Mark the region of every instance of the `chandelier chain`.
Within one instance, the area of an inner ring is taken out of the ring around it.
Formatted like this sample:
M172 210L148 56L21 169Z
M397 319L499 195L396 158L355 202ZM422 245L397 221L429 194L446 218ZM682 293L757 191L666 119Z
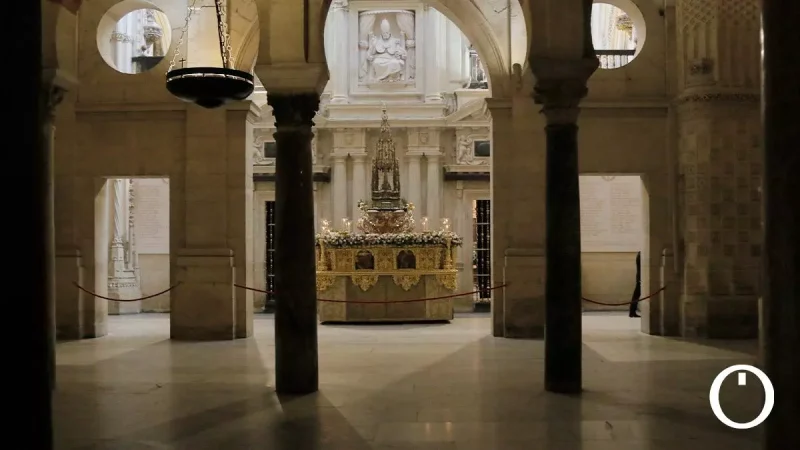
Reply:
M230 39L227 21L227 13L226 0L215 0L219 17L219 31L222 51L221 58L222 56L223 67L229 67L232 63L232 48L230 43Z
M185 23L177 43L173 57L168 68L168 72L172 71L177 62L179 57L181 54L180 50L184 42L185 37L188 31L190 19L193 14L195 10L195 5L198 0L191 0L191 4L189 5L187 14L185 19Z

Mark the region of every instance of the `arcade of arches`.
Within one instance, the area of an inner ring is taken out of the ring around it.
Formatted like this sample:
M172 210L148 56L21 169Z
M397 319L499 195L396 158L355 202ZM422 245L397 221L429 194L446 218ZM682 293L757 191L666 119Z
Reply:
M40 327L31 330L35 347L31 378L41 381L33 420L51 430L51 396L68 416L76 345L91 346L116 337L108 328L125 314L125 328L146 315L126 315L143 311L169 312L169 337L184 341L216 341L213 345L241 345L259 337L262 309L277 308L269 351L248 346L274 370L274 384L281 394L311 394L321 388L313 242L309 239L322 220L357 220L359 201L367 197L370 167L383 108L387 109L401 164L402 194L415 205L415 219L435 224L446 218L465 240L458 259L458 291L478 294L455 302L461 314L491 305L479 352L497 350L499 358L523 345L543 354L543 364L510 365L504 371L542 370L545 390L553 393L580 393L589 373L605 371L582 352L582 310L596 308L582 296L612 304L629 298L640 252L642 295L657 293L640 305L641 320L626 336L662 345L759 342L741 361L763 366L778 393L772 415L764 427L764 449L800 448L792 423L798 419L798 207L790 205L797 186L797 139L800 138L789 116L798 106L798 27L787 18L800 13L795 0L228 0L226 17L234 67L255 72L256 92L246 101L208 110L179 101L164 89L164 73L173 65L220 66L214 0L43 0L20 8L35 18L21 24L16 52L37 90L18 102L42 108L19 118L38 175L30 180L43 216L18 225L48 235L30 267L40 267L40 288L19 295L30 299ZM325 448L326 432L286 440L297 450ZM688 362L726 358L698 352L682 361L675 353L651 360ZM135 299L175 286L154 300L116 304L103 298ZM686 395L707 395L705 378L681 378L703 386ZM92 437L117 449L122 435ZM613 448L679 448L686 442ZM548 420L574 421L585 441L588 432L580 417ZM53 448L51 432L30 448ZM457 316L453 330L478 333ZM378 441L392 433L383 423L372 437ZM206 443L191 448L251 448ZM482 448L519 448L489 440ZM449 444L429 447L409 445L406 448L474 448ZM620 360L601 352L622 373ZM277 289L276 301L259 291ZM55 338L80 341L54 346ZM742 449L758 445L750 435ZM58 438L56 448L74 448Z

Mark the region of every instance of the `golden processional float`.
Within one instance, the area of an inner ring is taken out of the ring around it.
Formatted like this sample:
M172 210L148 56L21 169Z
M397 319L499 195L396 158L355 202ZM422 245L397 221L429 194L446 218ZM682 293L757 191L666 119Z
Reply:
M436 321L453 319L453 294L456 288L457 271L454 267L455 249L463 244L462 238L451 231L448 220L443 218L441 230L429 231L423 218L422 231L416 232L412 213L414 206L400 197L399 165L385 107L383 108L380 133L371 167L371 203L360 201L359 206L363 216L357 222L358 233L352 232L350 222L344 219L342 229L333 231L327 221L323 221L321 231L316 237L318 312L320 322Z

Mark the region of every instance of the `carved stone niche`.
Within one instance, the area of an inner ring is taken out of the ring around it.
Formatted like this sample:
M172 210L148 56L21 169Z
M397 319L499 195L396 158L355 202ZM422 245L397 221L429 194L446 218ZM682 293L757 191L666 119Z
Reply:
M453 153L453 160L455 165L475 166L476 165L487 165L490 163L491 151L491 142L489 128L461 128L456 131L455 147Z
M253 166L274 166L276 158L276 144L273 136L274 128L258 128L253 131ZM317 138L315 137L311 140L312 165L317 165Z
M367 9L357 11L357 35L358 56L356 60L359 86L380 90L415 87L417 75L417 10L399 9Z

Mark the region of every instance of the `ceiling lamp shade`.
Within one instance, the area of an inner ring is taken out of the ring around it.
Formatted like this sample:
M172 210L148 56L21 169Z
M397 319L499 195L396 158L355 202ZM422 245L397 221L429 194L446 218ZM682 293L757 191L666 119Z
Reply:
M215 0L218 33L220 46L220 54L222 61L222 67L190 67L174 68L186 35L192 13L196 10L195 4L197 0L193 0L186 17L186 23L176 46L175 53L166 76L166 87L171 94L180 99L210 109L219 107L231 101L243 101L251 95L255 87L253 74L231 68L231 48L228 35L224 0ZM185 58L180 61L185 63Z
M198 67L194 68L184 68L171 70L167 73L166 84L168 91L176 97L184 101L194 103L205 108L217 108L230 101L242 101L251 95L254 89L254 78L252 74L246 72L228 68L210 67Z

